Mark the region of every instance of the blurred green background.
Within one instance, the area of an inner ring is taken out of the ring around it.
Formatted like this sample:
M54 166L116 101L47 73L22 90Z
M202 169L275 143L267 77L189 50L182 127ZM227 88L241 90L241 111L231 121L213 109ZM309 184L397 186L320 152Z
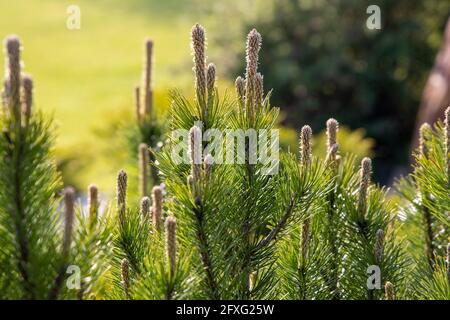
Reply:
M56 121L58 138L56 152L64 173L65 183L83 187L94 181L104 190L111 190L114 186L115 173L120 167L120 157L123 150L117 150L111 157L118 157L113 163L100 155L106 144L114 145L118 137L112 134L109 140L99 139L96 133L119 119L132 121L134 115L133 94L134 86L139 83L143 56L143 40L148 37L154 39L154 84L156 105L167 106L167 89L174 87L188 88L190 84L190 28L198 19L189 1L97 0L66 1L62 0L17 0L0 2L0 35L4 37L12 33L19 35L22 41L25 71L32 74L35 84L35 106L53 114ZM81 10L81 30L69 30L66 26L68 5L78 5Z
M191 56L189 44L191 26L198 21L206 27L208 40L208 59L217 65L222 92L226 90L233 92L234 78L243 72L246 33L255 26L263 36L263 47L260 67L265 75L265 87L274 89L272 103L282 108L283 145L296 148L296 131L305 123L311 124L315 133L322 130L326 119L333 116L351 129L341 132L348 139L342 146L344 150L355 150L359 153L375 155L376 180L386 183L407 167L409 144L423 87L440 45L445 24L450 12L450 2L437 0L420 1L310 0L235 0L231 1L171 0L70 0L15 0L0 2L0 35L17 34L22 38L25 71L31 73L35 81L35 106L53 115L56 121L58 138L56 152L66 183L83 189L91 182L97 183L102 190L112 191L116 172L126 160L126 150L119 144L120 123L134 120L133 89L140 81L144 38L154 39L154 59L153 82L156 108L162 111L168 107L168 89L179 88L189 96L192 92ZM377 4L381 8L382 30L371 31L366 28L367 5ZM67 30L68 5L78 5L81 10L81 30Z

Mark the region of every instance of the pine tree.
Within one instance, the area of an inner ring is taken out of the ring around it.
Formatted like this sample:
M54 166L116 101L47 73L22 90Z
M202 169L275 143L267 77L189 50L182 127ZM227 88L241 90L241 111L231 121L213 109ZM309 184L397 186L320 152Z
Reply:
M140 87L136 87L135 92L136 90L135 102L137 113L138 136L136 137L138 142L146 144L149 148L157 149L161 147L161 138L164 128L164 123L158 116L155 110L153 100L152 76L153 68L153 41L149 39L145 40L144 53L144 60L142 74L142 83ZM159 179L156 168L153 165L149 166L149 161L146 161L149 168L149 173L140 172L141 182L143 182L144 175L151 177L153 186L159 184ZM149 195L145 193L145 187L141 187L140 197L147 196ZM140 145L139 150L139 155L141 155L143 145ZM153 154L149 154L150 160L154 161ZM134 144L137 148L137 144Z
M192 30L196 99L194 105L178 93L173 93L173 100L171 129L185 129L185 137L189 142L189 151L184 155L190 163L176 164L171 155L178 141L175 137L158 159L164 182L170 195L169 210L177 217L179 233L186 251L194 243L198 254L192 257L191 273L198 281L200 297L218 299L244 299L269 297L274 294L275 268L275 245L291 224L306 217L305 209L324 189L320 184L323 167L317 161L307 168L299 166L293 155L287 155L275 163L254 162L257 157L255 146L247 133L252 131L258 134L271 134L276 122L278 110L270 106L269 95L264 95L262 76L257 72L258 54L261 44L261 37L255 29L250 32L247 41L247 66L245 80L240 77L236 80L237 101L221 100L214 86L215 66L205 62L205 30L199 25L195 25ZM234 165L221 165L213 162L224 160L210 153L213 143L207 141L208 129L233 130L243 132L224 143L232 152ZM244 143L244 152L239 153L239 140ZM262 150L269 152L273 145L265 145ZM269 174L278 170L278 174Z
M178 92L172 92L173 106L170 126L172 130L181 129L185 132L185 142L189 141L189 150L185 157L184 163L176 164L171 156L171 148L175 146L178 141L173 137L169 144L158 157L159 166L168 194L176 195L168 204L168 210L174 214L177 220L177 234L181 240L178 248L182 251L190 252L194 246L198 254L192 256L192 261L189 267L196 286L192 293L193 297L214 298L220 298L218 271L219 255L215 254L226 246L227 239L222 238L224 243L217 248L215 243L211 243L213 232L218 238L225 235L224 224L213 223L212 216L219 214L219 208L225 208L223 195L228 194L227 179L225 174L221 175L224 180L220 181L210 163L203 164L203 152L204 146L200 136L209 128L223 129L226 113L230 108L226 99L220 101L217 91L214 86L215 80L215 67L211 64L206 67L205 54L205 33L203 27L195 25L192 30L192 49L193 53L196 97L195 103L192 104Z
M81 278L78 290L71 290L67 292L67 298L83 300L88 299L98 299L106 296L107 287L108 271L113 250L113 238L112 236L114 223L110 208L106 207L101 210L100 205L100 197L98 187L92 184L87 189L88 201L86 209L78 205L76 212L75 221L73 257L70 263L79 268Z
M71 246L73 215L73 193L70 189L65 192L65 214L61 216L57 210L61 180L54 161L52 148L53 142L52 125L51 120L46 120L39 111L32 110L32 95L33 83L31 77L23 75L21 68L21 45L17 36L10 36L5 39L6 65L3 95L4 104L1 115L2 134L0 140L0 241L1 245L0 256L0 296L9 299L53 299L61 296L66 268L71 256Z
M127 151L128 161L121 166L126 168L130 180L128 188L130 199L136 201L145 196L150 196L151 188L160 184L160 180L157 169L154 164L154 153L162 147L163 143L163 136L166 130L166 124L165 117L154 102L153 83L152 77L153 69L153 61L154 41L147 38L144 42L144 50L142 71L140 84L134 87L134 109L135 121L120 124L119 129L120 143L122 148Z
M386 191L369 183L372 169L370 158L362 159L359 171L352 155L339 156L337 140L338 124L335 119L328 119L327 124L327 157L323 161L329 174L321 177L331 190L315 200L309 211L309 218L293 230L291 237L280 246L280 258L281 296L293 299L381 299L383 295L382 285L388 280L394 283L402 284L402 269L406 260L396 239L394 206L387 200ZM311 130L309 126L304 126L301 131L300 146L300 164L308 167L311 157ZM380 271L379 287L369 285L369 271L373 266Z
M412 173L406 177L398 181L397 188L402 198L401 209L404 216L409 245L409 250L414 263L409 278L412 285L407 289L410 297L424 299L450 299L450 279L448 271L448 245L450 237L449 229L450 219L449 215L450 209L449 191L450 187L450 107L446 109L444 123L438 121L433 127L427 124L422 125L420 132L420 144L418 149L415 153L415 162ZM415 282L410 279L417 279Z
M134 163L139 172L139 197L129 190L129 175L123 169L118 172L115 199L108 206L101 205L99 190L95 185L89 185L87 208L77 205L75 190L67 186L60 195L61 182L52 157L52 123L33 109L33 82L30 76L22 74L20 67L20 41L12 35L5 40L6 67L1 118L0 167L0 297L10 299L301 299L450 299L449 189L450 185L450 107L446 110L444 122L421 126L421 145L416 152L413 173L398 181L396 194L371 182L372 160L364 157L359 165L352 154L340 154L338 140L339 124L334 118L326 122L327 156L321 159L312 154L313 132L307 124L300 129L299 154L279 151L276 135L278 109L270 105L270 93L265 93L263 75L258 72L258 57L262 41L261 36L255 29L249 33L247 39L245 76L235 79L236 98L221 97L216 86L216 66L206 61L206 33L198 23L192 29L192 45L195 98L192 102L177 91L172 92L171 116L168 125L172 131L161 150L156 150L152 141L144 139L133 145L136 155ZM146 59L142 85L137 91L136 113L139 125L153 130L162 122L154 117L151 84L151 43L146 41ZM154 169L162 183L149 185L149 171ZM74 273L74 282L69 283L67 272Z
M108 224L112 229L113 236L111 257L99 257L105 259L113 266L108 278L113 285L111 290L105 294L106 298L121 299L170 299L186 297L187 279L186 269L189 262L189 256L177 252L176 220L171 216L164 217L162 210L163 195L160 187L154 187L152 193L153 205L150 207L150 200L147 196L142 198L139 206L130 206L127 201L127 174L121 170L117 178L117 186L116 205ZM160 226L164 220L165 227Z

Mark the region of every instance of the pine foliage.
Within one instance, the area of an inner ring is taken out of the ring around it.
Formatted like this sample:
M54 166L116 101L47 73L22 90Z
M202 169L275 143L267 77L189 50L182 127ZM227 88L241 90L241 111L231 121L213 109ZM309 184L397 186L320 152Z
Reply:
M420 132L420 145L414 155L415 159L414 172L407 177L399 180L397 188L402 196L403 203L401 208L408 234L409 246L416 267L412 270L410 279L412 285L408 288L412 297L424 299L450 299L450 277L449 268L450 260L448 248L450 241L450 199L449 195L450 185L450 107L446 109L444 123L439 121L433 127L427 124L422 125ZM417 281L411 281L414 277Z
M140 174L138 195L130 186L129 174L123 170L118 172L115 199L103 206L96 185L89 185L87 206L80 205L72 188L61 189L60 178L52 159L53 128L50 121L32 109L32 79L20 71L20 43L16 37L6 38L5 47L7 69L3 93L4 106L1 113L0 170L0 297L10 299L282 299L311 300L366 299L370 300L419 299L450 299L449 197L450 181L450 107L443 123L422 127L420 148L416 151L413 172L397 182L395 192L371 182L372 161L365 157L359 164L353 154L341 154L337 137L339 124L334 118L326 122L327 154L323 158L312 153L313 133L309 125L304 125L299 132L299 152L279 152L276 127L279 110L270 104L270 92L264 89L263 75L258 72L258 58L262 45L261 35L254 29L247 36L245 74L235 79L236 95L221 94L216 85L216 66L206 60L206 32L198 23L191 31L195 98L193 102L177 91L171 91L171 109L167 122L164 146L154 147L163 136L162 122L154 116L151 85L151 42L147 41L143 83L136 91L136 117L141 136L129 143L135 151L135 166ZM224 140L217 137L224 133L228 134Z
M70 221L66 220L71 216L60 216L58 209L59 195L61 180L52 157L53 131L51 120L45 119L41 113L32 110L32 82L30 76L24 76L21 69L21 45L17 36L10 36L5 39L6 68L3 95L4 104L2 110L0 122L2 127L0 142L0 266L0 296L9 299L35 299L58 298L61 288L60 279L70 256Z

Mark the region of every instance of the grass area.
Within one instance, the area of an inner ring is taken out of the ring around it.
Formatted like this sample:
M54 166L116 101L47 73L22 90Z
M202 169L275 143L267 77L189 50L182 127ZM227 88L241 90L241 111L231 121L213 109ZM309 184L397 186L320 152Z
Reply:
M190 84L191 74L189 39L189 30L198 18L194 7L188 8L190 1L129 0L125 1L113 0L79 0L75 1L55 0L17 0L0 2L0 34L2 38L11 33L19 35L24 46L23 57L26 72L33 74L35 82L35 106L54 115L58 128L57 154L61 157L71 158L86 155L87 158L95 158L96 145L100 142L95 141L92 130L127 110L131 116L133 110L133 88L139 82L143 50L143 42L146 37L154 38L154 87L157 101L167 105L167 89L174 87L186 87ZM111 171L98 163L89 170L84 170L76 179L77 183L84 184L95 181L104 187L114 181L114 176L105 178L105 173ZM78 5L81 10L81 30L70 30L65 26L68 16L67 7L72 4Z
M56 121L58 138L56 152L65 174L65 183L84 188L93 181L104 191L113 191L115 174L124 164L123 150L114 147L119 138L114 130L107 132L106 139L99 139L95 132L119 121L132 120L134 115L133 88L140 80L144 39L150 36L154 41L154 70L153 75L156 107L167 107L169 103L167 93L170 88L182 88L188 94L192 94L192 64L190 54L190 29L194 23L200 22L209 30L219 27L205 13L205 4L199 0L94 0L39 0L0 1L0 34L1 38L13 33L20 36L24 47L23 56L26 71L33 75L35 82L35 107L43 110L48 114L53 114ZM81 30L69 30L66 26L68 5L79 5L81 12ZM296 149L297 131L285 128L281 133L281 139L291 147ZM233 92L233 83L221 80L220 88ZM210 48L209 53L212 61L217 63L219 74L223 68L214 57L214 48ZM104 157L103 150L113 150L115 155ZM243 33L241 45L242 57L244 53L245 37Z

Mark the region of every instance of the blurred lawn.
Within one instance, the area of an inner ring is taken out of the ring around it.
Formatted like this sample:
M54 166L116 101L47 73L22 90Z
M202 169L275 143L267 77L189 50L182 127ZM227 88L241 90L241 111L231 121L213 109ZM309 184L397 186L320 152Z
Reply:
M77 157L96 158L97 142L92 130L127 110L131 118L133 107L133 88L139 82L143 52L143 42L146 37L154 38L154 84L157 103L167 105L167 89L175 87L187 88L191 80L191 71L189 41L190 28L196 21L195 6L188 7L191 1L163 0L129 0L125 1L113 0L70 0L15 0L0 2L0 34L2 38L11 33L19 35L23 44L23 60L25 64L25 71L31 73L35 81L35 107L43 109L47 113L53 113L58 127L57 153L59 157L72 158ZM105 168L100 162L76 174L76 183L84 186L93 180L102 187L110 186L114 179L109 168ZM81 8L81 30L66 29L67 7L73 3Z
M134 121L133 89L140 81L144 39L150 37L155 41L153 78L156 107L160 109L168 106L168 89L180 88L189 95L193 90L190 49L190 31L193 24L200 21L208 30L219 28L206 12L207 4L200 0L41 0L0 1L0 34L2 38L11 33L19 35L22 40L25 71L32 74L35 81L35 107L53 115L57 125L57 156L64 173L65 182L83 189L90 183L95 182L103 191L110 192L114 190L116 172L128 161L123 151L116 147L119 137L115 134L114 125L121 121ZM67 30L66 23L68 16L67 9L69 5L78 5L81 10L81 30ZM282 145L293 150L297 147L297 131L285 128L281 131ZM224 68L224 62L218 63L213 47L208 50L209 61L216 62L220 77ZM222 91L234 92L233 83L222 79L219 84ZM245 35L242 35L238 50L244 53ZM356 140L362 139L362 135L356 135ZM360 154L366 154L365 148ZM227 42L221 45L232 45ZM114 154L108 155L113 150Z

